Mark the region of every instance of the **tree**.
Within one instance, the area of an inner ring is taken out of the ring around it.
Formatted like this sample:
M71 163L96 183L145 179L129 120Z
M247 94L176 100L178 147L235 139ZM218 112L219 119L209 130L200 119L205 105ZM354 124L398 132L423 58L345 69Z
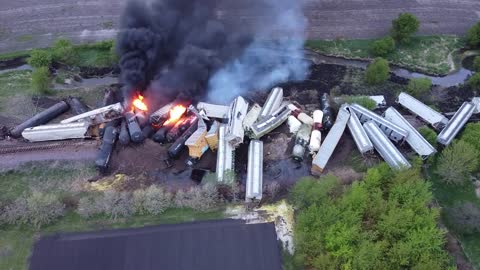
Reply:
M467 82L469 86L475 90L480 90L480 73L475 73L474 75L469 78L468 82Z
M463 185L468 179L471 174L478 169L478 153L472 145L462 140L455 142L444 150L441 155L438 163L437 172L441 179L443 181L448 184Z
M476 48L480 47L480 22L479 22L476 24L468 30L466 40L467 38L467 43L470 47L475 48Z
M374 56L384 57L391 53L395 50L395 43L394 39L390 36L374 41L370 46L370 50Z
M32 83L32 88L36 91L43 94L47 94L49 91L50 84L51 80L49 75L50 75L49 71L47 67L41 67L36 69L35 69L32 74L32 80L31 85Z
M28 60L28 62L31 66L35 68L46 67L50 66L51 62L52 62L52 58L50 53L44 50L33 50L30 54L30 56Z
M402 43L409 43L411 36L417 32L419 28L420 23L418 19L412 14L408 13L401 13L397 19L392 20L392 28L391 32L393 37L397 42Z
M474 59L473 64L473 68L476 72L480 72L480 56L476 56Z
M319 204L323 202L333 190L339 186L338 178L332 175L328 175L323 177L318 180L309 177L303 178L298 181L290 192L289 199L296 208L304 208L310 205L315 204Z
M385 82L389 77L390 67L389 69L388 61L382 58L376 58L373 62L368 65L366 72L366 82L371 85L379 84Z
M79 61L78 60L78 56L72 43L67 39L58 39L54 44L52 55L54 60L65 64L70 65L74 64Z
M316 186L323 180L304 179L298 182L292 190L292 201L302 205L297 211L297 217L294 229L296 255L307 269L447 269L449 265L449 257L443 248L445 244L444 232L437 227L439 209L430 206L433 197L430 184L422 179L419 169L412 169L400 171L393 171L383 162L380 166L369 169L363 181L355 182L349 187L344 187L344 193L334 193L340 189L327 189L329 192Z
M472 145L476 150L479 155L480 153L480 139L479 141L480 135L480 123L470 123L468 124L467 124L461 136L461 140L466 142Z
M432 80L429 78L413 78L412 80L411 78L407 86L407 92L413 96L416 97L420 97L427 93L431 89L432 85Z

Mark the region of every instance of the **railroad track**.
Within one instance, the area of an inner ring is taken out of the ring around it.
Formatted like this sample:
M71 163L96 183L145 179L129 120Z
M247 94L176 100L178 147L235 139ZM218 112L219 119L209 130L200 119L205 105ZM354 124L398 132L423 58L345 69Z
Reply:
M63 147L81 146L85 146L94 145L94 142L78 141L62 141L64 142L41 143L35 143L18 145L6 146L0 146L0 155L26 152L39 151L47 150L65 148Z

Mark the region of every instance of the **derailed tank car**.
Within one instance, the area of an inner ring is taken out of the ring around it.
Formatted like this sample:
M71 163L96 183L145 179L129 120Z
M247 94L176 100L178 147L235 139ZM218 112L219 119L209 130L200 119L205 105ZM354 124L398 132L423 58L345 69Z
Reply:
M373 120L369 120L363 125L367 134L371 140L377 151L391 168L397 169L410 168L411 166L409 162L406 159L388 138L385 134L377 125Z
M255 200L261 200L263 191L263 142L258 140L252 140L249 145L248 158L247 174L246 187L246 193L245 198L247 202Z
M449 145L458 134L463 127L467 122L472 115L476 107L473 103L469 102L464 102L442 131L437 138L437 142L445 146Z
M115 143L117 139L118 132L116 128L111 126L108 126L105 130L103 138L101 147L97 155L95 162L96 167L102 172L106 172L108 170L111 158Z

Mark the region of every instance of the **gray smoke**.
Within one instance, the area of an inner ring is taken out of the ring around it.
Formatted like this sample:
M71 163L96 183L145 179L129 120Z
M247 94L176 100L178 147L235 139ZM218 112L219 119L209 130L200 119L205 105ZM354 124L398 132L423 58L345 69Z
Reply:
M121 81L124 85L124 95L127 105L138 92L144 93L148 101L155 103L150 106L155 107L174 98L199 99L208 95L214 101L228 101L236 95L248 90L268 87L282 81L303 79L307 72L307 64L301 60L304 36L305 22L300 4L295 0L284 0L278 1L270 0L246 1L220 0L153 0L149 2L138 0L128 2L121 21L121 29L117 41L117 49L120 56ZM247 14L260 14L248 19L248 25L237 16L223 16L220 20L218 16L224 10L226 14L239 10ZM271 56L272 51L258 53L265 47L281 51L290 57Z
M266 19L256 23L256 31L253 38L253 42L246 48L240 57L231 61L223 68L214 74L209 83L208 99L216 103L225 103L231 101L235 96L240 95L250 90L265 90L279 83L290 81L302 81L308 76L309 62L304 59L304 44L307 21L303 13L302 0L263 0L263 10L256 10L261 14L266 14Z

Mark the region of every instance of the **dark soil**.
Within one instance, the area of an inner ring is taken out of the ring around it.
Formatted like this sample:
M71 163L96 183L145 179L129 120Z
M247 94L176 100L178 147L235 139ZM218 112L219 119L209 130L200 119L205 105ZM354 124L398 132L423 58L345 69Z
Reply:
M440 111L444 113L457 111L460 106L466 101L471 101L472 97L474 97L479 94L470 87L471 86L466 85L462 85L458 86L451 87L444 89L436 89L433 93L434 99L434 103Z

